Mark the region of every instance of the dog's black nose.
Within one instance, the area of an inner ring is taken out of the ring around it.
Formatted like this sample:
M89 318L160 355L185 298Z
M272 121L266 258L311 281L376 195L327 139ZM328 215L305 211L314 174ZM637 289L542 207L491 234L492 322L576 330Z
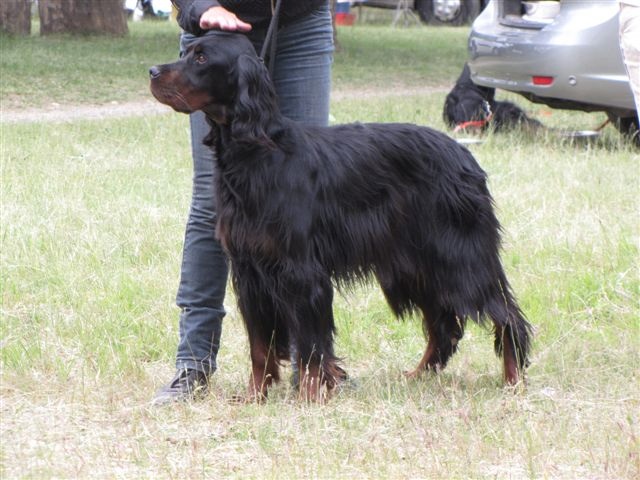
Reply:
M156 66L152 66L149 70L149 74L151 78L157 78L160 74L160 69Z

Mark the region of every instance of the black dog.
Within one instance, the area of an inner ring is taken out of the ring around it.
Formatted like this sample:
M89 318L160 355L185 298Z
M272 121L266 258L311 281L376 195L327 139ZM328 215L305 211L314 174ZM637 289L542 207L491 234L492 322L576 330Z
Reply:
M289 358L291 344L296 347L301 374L301 395L318 400L344 376L334 352L333 288L376 277L394 314L401 317L416 311L421 312L428 346L416 369L408 375L444 367L456 349L469 317L477 323L489 318L495 326L495 350L504 357L505 382L515 384L527 362L531 329L514 300L499 258L499 223L495 216L485 174L468 151L447 136L429 128L403 124L354 124L323 128L304 127L281 116L270 77L248 40L242 34L211 32L195 42L179 62L150 68L151 88L155 98L181 112L205 111L213 130L206 142L216 152L217 234L229 255L237 299L249 336L252 366L249 394L256 401L266 396L268 386L279 379L278 362Z
M540 122L527 116L523 110L513 103L495 100L495 89L480 86L472 83L469 66L465 64L463 70L454 87L446 97L443 112L443 118L446 124L458 131L471 128L481 130L491 126L497 131L508 128L520 126L536 128L543 126Z

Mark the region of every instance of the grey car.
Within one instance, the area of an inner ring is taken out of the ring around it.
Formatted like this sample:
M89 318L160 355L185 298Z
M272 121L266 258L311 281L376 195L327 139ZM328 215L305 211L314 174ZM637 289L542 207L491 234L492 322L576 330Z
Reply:
M436 25L459 25L470 23L475 19L483 7L490 0L408 0L403 4L398 0L353 0L351 4L373 7L393 9L401 8L404 6L417 13L423 22Z
M497 88L515 92L536 103L542 103L554 108L588 111L604 111L620 130L626 133L636 130L638 125L636 108L619 47L618 26L618 0L492 0L473 24L468 43L470 68L473 82L482 86Z

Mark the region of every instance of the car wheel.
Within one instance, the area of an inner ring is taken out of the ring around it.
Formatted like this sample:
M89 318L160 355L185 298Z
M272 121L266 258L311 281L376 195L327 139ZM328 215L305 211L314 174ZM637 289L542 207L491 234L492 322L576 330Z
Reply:
M607 116L612 123L622 134L631 137L635 145L640 147L640 122L638 116L633 117L621 117L613 113L607 112Z
M450 25L457 26L472 22L479 14L481 9L481 0L415 0L415 6L422 21L434 25Z

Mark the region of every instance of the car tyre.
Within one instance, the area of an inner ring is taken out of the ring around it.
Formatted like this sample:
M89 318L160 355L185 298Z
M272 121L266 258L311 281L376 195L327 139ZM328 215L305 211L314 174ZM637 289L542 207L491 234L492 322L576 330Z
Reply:
M459 9L453 18L447 20L439 17L434 9L434 0L415 0L415 7L422 21L434 25L443 25L458 26L470 23L479 15L481 8L481 0L461 0Z

